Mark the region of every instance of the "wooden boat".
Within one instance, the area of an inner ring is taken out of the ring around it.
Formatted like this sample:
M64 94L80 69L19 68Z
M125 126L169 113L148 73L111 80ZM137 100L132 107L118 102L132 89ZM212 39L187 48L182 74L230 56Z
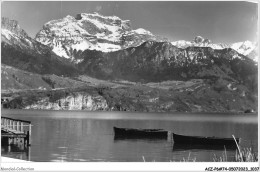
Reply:
M168 135L168 131L166 131L162 129L138 129L124 128L120 128L114 127L114 130L115 138L148 138L163 139L167 139Z
M236 146L235 140L232 138L226 138L210 137L192 136L188 136L180 135L173 133L173 136L174 144L178 144L193 145L217 145L225 147ZM240 138L235 138L238 144L239 144L240 140Z

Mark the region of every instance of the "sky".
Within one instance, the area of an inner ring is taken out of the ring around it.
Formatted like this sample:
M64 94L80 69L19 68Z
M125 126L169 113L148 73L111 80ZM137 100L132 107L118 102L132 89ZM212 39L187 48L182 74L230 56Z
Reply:
M119 17L124 20L130 20L132 25L133 29L142 28L149 30L154 34L166 37L171 41L184 40L193 40L195 36L201 36L209 39L216 43L226 43L226 44L248 40L251 41L257 41L257 36L258 8L256 3L239 1L172 1L103 1L30 1L1 1L1 16L16 20L20 23L19 24L30 36L34 38L36 34L42 27L48 21L65 17L68 15L75 16L79 13L90 13L97 12L103 15L114 15Z

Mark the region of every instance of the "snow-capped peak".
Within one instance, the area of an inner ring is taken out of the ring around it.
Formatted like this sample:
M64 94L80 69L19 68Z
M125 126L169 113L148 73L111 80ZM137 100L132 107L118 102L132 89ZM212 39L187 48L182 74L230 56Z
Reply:
M179 48L186 48L192 46L192 42L183 40L181 40L177 41L171 42L171 44Z
M214 49L218 49L231 48L235 50L241 54L246 55L248 55L252 50L256 48L256 44L253 43L249 41L235 43L230 45L228 45L220 43L216 44L211 42L211 40L203 38L202 36L196 36L193 41L189 41L181 40L172 42L171 41L172 45L179 47L177 48L186 48L191 46L206 47L210 47Z
M34 50L34 40L30 38L26 32L21 28L16 20L9 20L8 18L2 17L1 34L1 41L11 45L15 45L21 48L24 48Z
M99 17L105 19L117 20L121 20L119 17L115 16L104 16L97 12L93 12L95 13L81 13L81 16L84 17L89 17L90 16L95 17Z
M230 48L234 49L235 50L241 54L246 55L247 55L251 52L256 48L256 43L253 43L247 40L248 41L242 42L238 42L231 45Z
M210 47L214 49L223 49L228 47L224 44L213 44L212 41L206 38L204 38L201 36L196 36L193 41L188 41L182 40L171 42L172 44L173 45L179 48L196 47Z
M197 43L203 43L204 42L204 38L201 36L197 36L194 38L194 42Z
M201 36L196 36L193 41L188 41L182 40L171 42L172 44L173 45L179 48L196 47L210 47L213 49L217 49L219 50L227 48L231 48L238 52L239 53L245 56L247 56L255 61L258 61L258 54L256 49L258 48L258 44L256 43L252 43L251 41L239 42L229 45L223 44L221 43L217 44L213 43L208 39L206 39Z
M137 32L135 33L142 34L146 34L153 35L151 32L146 30L142 28L140 28L133 31Z
M116 16L104 16L98 13L89 14L85 13L77 14L75 18L69 15L61 19L55 20L50 21L43 25L43 29L38 32L36 36L37 41L52 48L57 55L72 59L73 61L75 51L83 51L88 49L93 50L97 50L105 52L116 51L125 48L139 45L144 42L148 40L157 40L158 38L149 31L141 28L134 30L132 29L131 24L129 20L123 20Z

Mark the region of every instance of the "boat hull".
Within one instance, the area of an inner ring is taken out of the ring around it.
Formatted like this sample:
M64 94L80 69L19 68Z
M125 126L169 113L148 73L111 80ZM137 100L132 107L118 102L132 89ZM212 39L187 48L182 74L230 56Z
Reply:
M216 145L226 147L235 147L236 145L236 143L234 139L232 138L225 138L209 137L191 136L186 136L175 134L173 132L173 137L174 143L175 145L179 144L190 145ZM238 138L236 138L237 143L239 144L240 139Z
M115 139L120 138L125 138L123 139L129 138L138 139L138 138L142 139L143 138L160 139L167 139L168 135L168 131L167 131L160 129L136 129L124 128L120 128L114 127Z

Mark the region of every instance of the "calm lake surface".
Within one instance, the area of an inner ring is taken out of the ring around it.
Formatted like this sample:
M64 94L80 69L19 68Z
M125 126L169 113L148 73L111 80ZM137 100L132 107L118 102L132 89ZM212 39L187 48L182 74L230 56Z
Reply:
M200 136L232 137L232 134L243 139L240 144L242 148L252 148L256 153L258 150L258 125L257 114L192 114L170 113L134 113L112 112L93 112L71 111L10 110L2 110L2 116L31 121L33 125L32 130L32 144L28 152L19 151L12 149L8 152L6 147L2 146L1 150L2 156L4 156L40 162L58 162L62 161L75 162L97 161L136 162L143 161L143 156L146 161L166 162L173 161L183 161L183 158L188 159L192 159L196 158L196 161L213 161L214 156L221 157L225 149L203 148L175 148L172 140L154 140L136 139L114 140L113 126L131 128L159 128L172 131L178 134ZM227 156L229 161L233 161L237 150L227 150Z

